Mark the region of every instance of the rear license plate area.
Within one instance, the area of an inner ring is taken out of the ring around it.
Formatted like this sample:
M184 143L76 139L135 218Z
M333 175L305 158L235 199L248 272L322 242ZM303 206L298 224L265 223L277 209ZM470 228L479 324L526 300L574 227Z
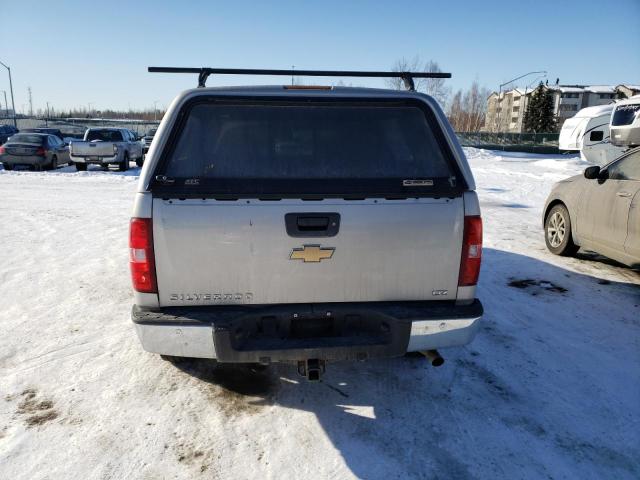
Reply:
M305 338L319 338L335 336L339 334L339 329L336 328L334 318L328 317L308 317L306 318L295 318L291 321L289 334L290 338L294 338L298 339Z

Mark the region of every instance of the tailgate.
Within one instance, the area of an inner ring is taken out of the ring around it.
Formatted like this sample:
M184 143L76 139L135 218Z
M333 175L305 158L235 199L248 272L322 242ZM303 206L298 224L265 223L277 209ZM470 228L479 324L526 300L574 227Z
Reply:
M112 157L114 154L114 144L110 142L97 141L93 142L72 142L72 156L89 157Z
M165 200L156 198L153 205L153 231L160 306L247 303L262 304L316 302L346 302L456 299L463 224L462 197L452 199L368 200L355 202L326 200L322 202L270 201ZM322 213L336 213L340 215L339 229L335 237L319 236L292 237L286 232L285 215L298 212L300 218L318 217ZM318 246L323 259L313 258L317 249L305 246Z
M186 104L153 172L152 193L153 238L160 306L199 305L358 302L456 299L464 221L463 192L466 185L431 107L417 99L340 98L306 99L299 96L271 99L226 99L203 97Z

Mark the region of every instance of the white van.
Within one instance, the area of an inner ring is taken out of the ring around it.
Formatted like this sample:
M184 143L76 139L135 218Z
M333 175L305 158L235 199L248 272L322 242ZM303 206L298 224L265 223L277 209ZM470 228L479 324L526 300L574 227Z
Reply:
M566 120L562 127L559 138L559 149L567 151L579 151L583 159L598 165L605 165L621 155L627 148L611 144L610 131L609 125L612 113L617 104L612 104L588 107L581 110L574 116Z

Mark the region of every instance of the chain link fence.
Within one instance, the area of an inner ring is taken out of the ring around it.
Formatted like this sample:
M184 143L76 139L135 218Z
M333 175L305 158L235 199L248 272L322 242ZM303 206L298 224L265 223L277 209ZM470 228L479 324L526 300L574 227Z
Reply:
M534 153L559 153L558 145L559 133L532 133L480 132L455 132L462 146L495 150L512 151Z
M137 135L142 135L152 128L157 126L160 122L120 119L97 119L93 118L85 119L68 119L56 118L48 119L33 117L17 117L16 120L18 130L46 127L59 129L65 136L77 138L82 138L87 128L92 127L110 127L125 128L134 131ZM14 125L14 118L4 118L0 117L0 125Z

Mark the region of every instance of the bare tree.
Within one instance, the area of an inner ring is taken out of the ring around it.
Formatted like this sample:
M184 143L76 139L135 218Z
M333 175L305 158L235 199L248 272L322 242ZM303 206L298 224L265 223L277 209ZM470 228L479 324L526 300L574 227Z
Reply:
M449 120L452 126L455 131L461 131L461 127L463 123L463 114L462 99L463 95L462 90L458 90L453 96L451 102L449 106L448 115Z
M422 63L419 56L415 56L410 61L403 57L395 62L391 70L391 71L396 72L421 71L422 67ZM402 79L395 77L386 80L388 87L397 90L403 90L405 87ZM418 79L413 80L417 90L418 88Z
M451 89L445 85L446 79L440 78L415 78L414 82L416 90L432 96L444 107L450 94ZM420 72L442 72L437 62L433 60L429 60L423 63L419 56L414 56L410 61L403 57L396 61L392 67L392 71L397 72L405 72L409 71ZM387 85L391 88L399 90L404 89L404 84L401 78L392 78L387 80Z
M451 124L455 131L462 132L475 132L479 131L484 122L486 111L486 102L489 95L488 89L479 86L477 79L466 92L459 90L454 95L448 110L448 117Z
M420 91L423 91L436 99L444 109L451 91L450 87L447 87L445 83L447 79L441 78L426 78L424 79L419 79ZM430 60L425 63L423 70L425 72L430 72L437 73L442 72L437 62Z

